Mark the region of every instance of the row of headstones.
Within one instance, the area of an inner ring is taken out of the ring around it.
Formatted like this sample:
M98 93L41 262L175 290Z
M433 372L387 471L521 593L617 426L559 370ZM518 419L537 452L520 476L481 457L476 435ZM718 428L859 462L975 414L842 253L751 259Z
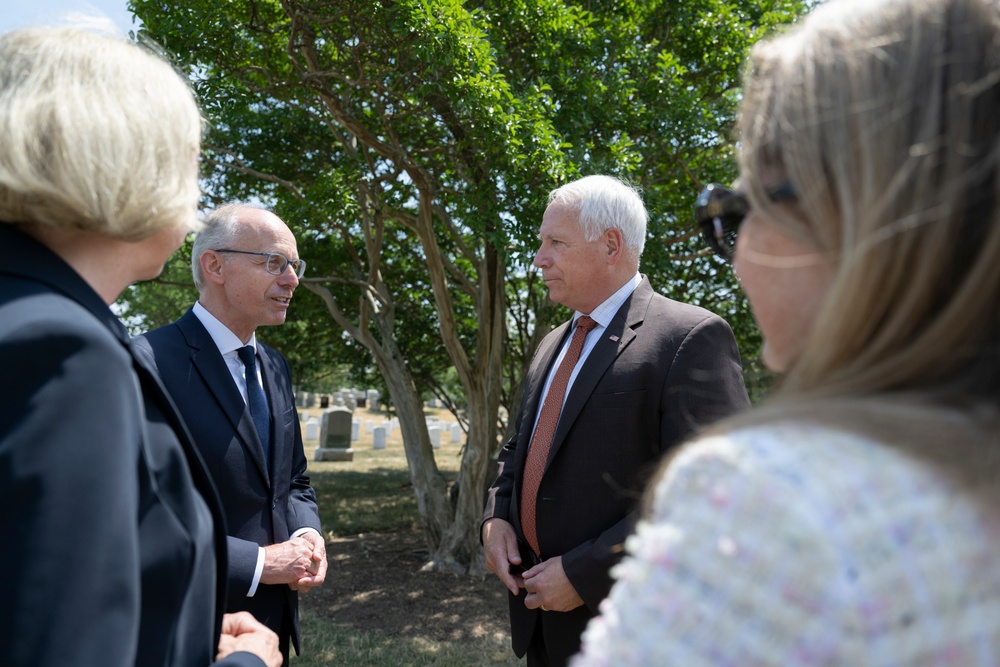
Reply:
M296 407L301 408L313 408L318 407L325 409L332 407L345 407L352 411L360 407L368 407L373 410L378 410L380 391L372 389L365 391L352 388L343 388L330 394L319 394L301 391L296 393Z
M459 442L462 436L462 427L456 422L446 423L434 417L428 417L426 421L431 444L434 449L440 448L442 444L447 444L451 442Z
M313 417L306 420L304 439L308 441L319 439L319 450L332 449L350 451L350 443L359 441L362 425L362 419L352 417L350 412L344 408L331 408L322 414L322 419ZM452 441L457 442L462 438L462 427L457 423L445 423L436 418L427 418L428 431L432 446L436 449ZM399 426L398 418L393 418L376 425L373 420L364 420L365 434L373 436L373 450L385 449L387 440ZM332 460L328 458L319 459L321 453L317 450L317 460Z

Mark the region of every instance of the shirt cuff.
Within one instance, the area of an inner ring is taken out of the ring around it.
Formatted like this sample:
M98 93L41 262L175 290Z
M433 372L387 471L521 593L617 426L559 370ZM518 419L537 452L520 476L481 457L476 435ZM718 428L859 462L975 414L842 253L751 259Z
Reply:
M311 527L304 527L297 530L292 533L289 539L293 539L307 532L312 532L318 535L322 535L317 530Z
M252 597L254 596L259 585L263 570L265 558L265 551L263 547L259 547L258 552L258 557L254 574L250 588L247 594L247 597Z

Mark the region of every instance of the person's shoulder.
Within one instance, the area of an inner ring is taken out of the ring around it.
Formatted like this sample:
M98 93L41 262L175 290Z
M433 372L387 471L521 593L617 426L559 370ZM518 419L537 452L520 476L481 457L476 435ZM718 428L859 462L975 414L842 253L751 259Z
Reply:
M92 312L75 300L55 291L40 290L20 299L0 302L0 345L5 366L19 380L10 387L19 392L32 392L31 387L54 383L69 384L78 383L87 375L92 386L123 383L133 376L132 357L125 342Z
M82 349L94 346L116 351L120 355L127 356L124 346L107 326L85 307L73 299L57 292L42 289L19 298L0 303L0 337L9 342L13 340L34 340L53 349L53 353L63 349Z
M664 313L674 318L695 323L710 320L723 320L720 316L703 307L669 298L655 291L650 303L650 309L656 312Z
M133 354L149 368L166 381L174 373L187 366L179 361L187 358L190 353L189 333L183 332L181 324L189 318L196 320L189 310L185 315L175 321L152 329L134 337L131 344Z
M791 419L739 427L725 432L708 435L697 439L676 456L676 465L687 465L709 460L727 461L741 467L778 471L788 468L822 467L828 465L831 459L844 459L871 449L881 449L881 444L861 433L848 429L797 419Z
M134 338L134 346L145 351L164 348L181 343L186 337L182 327L192 327L192 321L199 323L190 310L181 317L174 321L149 330L139 335Z
M686 479L727 479L736 484L751 484L773 489L777 493L803 494L813 497L823 496L827 490L833 493L856 486L859 475L871 475L898 468L906 457L900 450L855 430L802 420L785 420L739 427L725 432L700 437L685 446L674 458L665 478Z
M699 437L684 446L673 458L652 491L650 520L656 522L671 521L679 504L698 506L703 514L724 506L742 521L766 526L758 520L764 516L798 526L804 531L821 530L830 507L836 506L843 493L855 493L859 487L858 479L869 479L892 466L879 465L885 447L859 434L802 421L784 421L738 427L719 433Z
M706 308L674 300L654 292L642 318L644 322L643 326L656 335L667 341L679 342L687 339L713 341L732 338L732 329L726 320Z

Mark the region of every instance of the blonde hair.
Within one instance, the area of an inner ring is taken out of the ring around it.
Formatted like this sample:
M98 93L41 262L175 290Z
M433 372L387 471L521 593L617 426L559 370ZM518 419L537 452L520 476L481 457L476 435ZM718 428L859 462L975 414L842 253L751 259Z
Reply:
M832 259L835 275L807 341L783 379L776 396L855 396L866 393L941 388L994 401L998 399L997 360L1000 325L1000 10L991 0L830 0L790 32L754 46L746 73L740 125L740 168L752 207L789 233L804 240ZM795 214L769 201L766 193L775 173L786 175L799 195Z
M164 61L127 41L74 28L35 28L0 34L0 221L10 224L42 225L91 231L128 241L141 240L164 228L196 224L195 212L198 200L197 157L200 149L201 119L191 87Z

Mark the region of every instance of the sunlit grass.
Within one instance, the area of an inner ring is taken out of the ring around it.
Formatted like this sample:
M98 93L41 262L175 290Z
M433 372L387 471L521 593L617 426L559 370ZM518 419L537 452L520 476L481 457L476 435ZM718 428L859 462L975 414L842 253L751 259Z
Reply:
M388 439L386 450L373 450L371 437L362 430L361 439L351 445L355 455L351 462L317 462L313 460L317 442L305 441L311 483L316 492L323 527L329 538L347 537L364 533L388 533L418 530L417 509L399 430ZM392 636L376 631L365 631L333 622L310 607L314 600L307 595L300 598L303 656L292 658L293 667L424 667L516 666L524 664L513 656L508 633L491 633L476 627L455 641L435 641L420 637ZM460 465L461 443L451 441L435 451L437 464L445 480L452 481ZM380 422L385 416L358 410L359 418ZM448 611L439 607L425 609L428 615ZM319 414L320 410L305 410L303 417ZM441 413L441 419L450 420L446 414Z
M332 623L305 610L302 614L303 656L292 658L293 667L422 667L427 666L442 667L515 666L524 664L515 658L510 648L508 638L484 636L453 642L437 642L419 638L385 636L377 632L365 632Z

